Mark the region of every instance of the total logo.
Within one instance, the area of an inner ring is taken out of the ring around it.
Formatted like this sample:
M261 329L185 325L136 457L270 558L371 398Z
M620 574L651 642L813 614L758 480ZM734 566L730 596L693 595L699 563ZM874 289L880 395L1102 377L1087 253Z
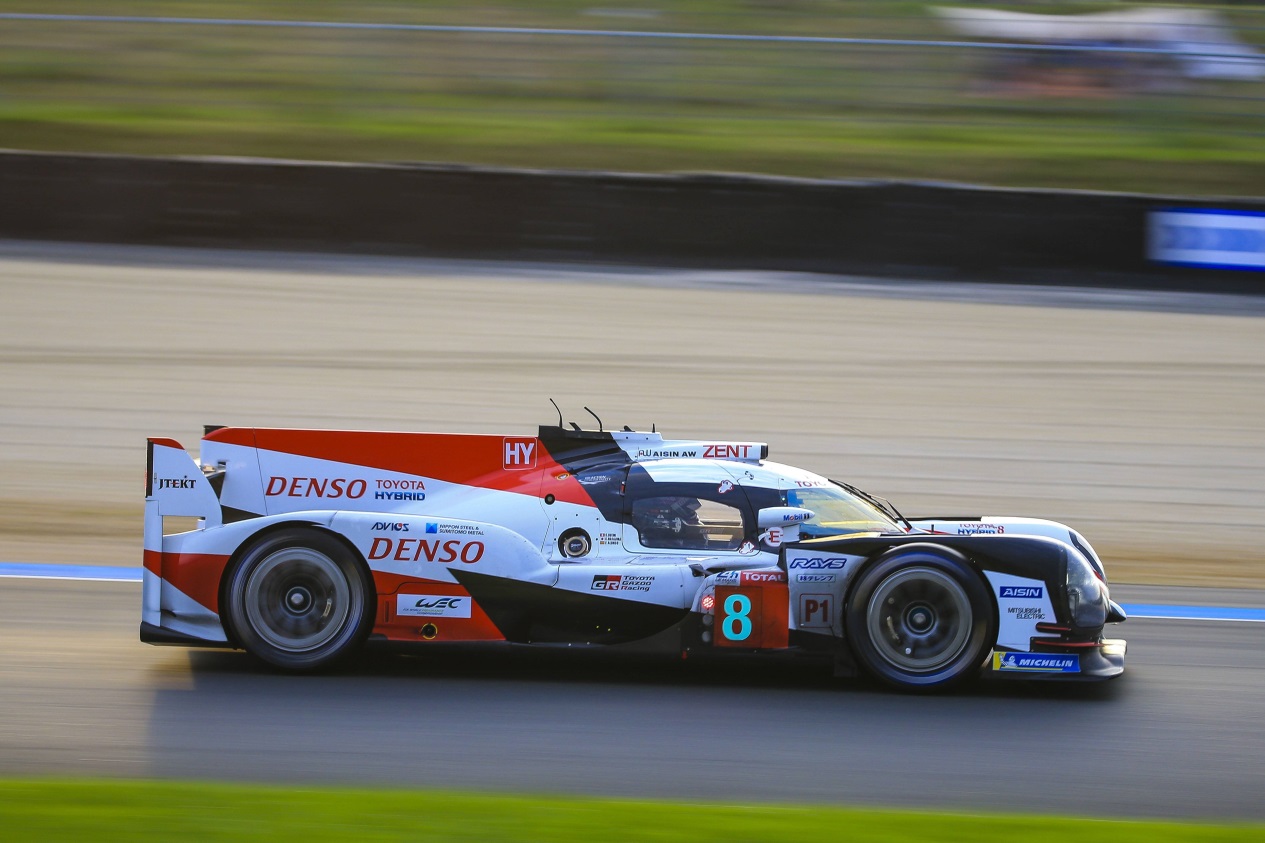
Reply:
M773 572L751 571L742 571L740 575L740 583L783 583L787 582L787 575L779 571Z
M999 597L1003 598L1020 599L1040 599L1043 595L1043 588L1038 586L1000 586L999 591Z

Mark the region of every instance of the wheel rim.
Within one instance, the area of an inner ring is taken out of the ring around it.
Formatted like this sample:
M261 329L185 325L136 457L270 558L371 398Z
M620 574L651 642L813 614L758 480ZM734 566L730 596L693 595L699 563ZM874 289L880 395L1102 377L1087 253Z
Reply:
M245 584L244 599L246 617L253 630L272 647L291 653L307 652L321 647L338 636L354 606L353 588L341 567L330 557L309 548L292 547L278 550L264 558L251 572Z
M877 652L885 661L902 670L915 673L931 673L942 669L953 662L968 645L972 623L972 611L969 597L960 583L949 575L932 568L916 567L899 571L886 578L875 590L867 606L867 630Z

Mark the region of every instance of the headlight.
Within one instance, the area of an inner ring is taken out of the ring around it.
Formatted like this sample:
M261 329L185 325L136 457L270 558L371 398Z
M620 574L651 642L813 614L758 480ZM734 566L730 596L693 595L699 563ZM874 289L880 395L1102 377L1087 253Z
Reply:
M1066 554L1066 590L1073 626L1080 628L1102 627L1106 623L1108 596L1106 586L1096 575L1091 565L1080 552L1068 546Z

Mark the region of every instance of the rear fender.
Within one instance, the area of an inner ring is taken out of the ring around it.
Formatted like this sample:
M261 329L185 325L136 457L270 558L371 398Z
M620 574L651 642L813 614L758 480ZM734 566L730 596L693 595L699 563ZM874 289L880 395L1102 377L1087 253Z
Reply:
M154 502L147 500L147 528L152 517L157 538L153 538L147 529L143 581L143 622L153 627L208 641L223 642L227 640L220 615L224 574L239 552L260 535L277 528L297 525L323 526L333 518L333 512L314 512L257 519L162 536L162 517L149 515Z

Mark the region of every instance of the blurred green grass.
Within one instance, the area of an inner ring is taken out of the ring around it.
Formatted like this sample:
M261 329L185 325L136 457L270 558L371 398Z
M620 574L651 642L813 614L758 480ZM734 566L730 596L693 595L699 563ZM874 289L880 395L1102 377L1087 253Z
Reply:
M1265 195L1265 82L1191 82L1127 91L997 90L989 54L944 50L386 32L0 21L0 147L57 151L254 156L347 161L425 161L524 167L637 171L730 171L831 178L896 178L1159 193ZM219 0L61 0L52 12L90 14L484 25L935 39L950 37L919 3L822 0L649 2L645 0L441 3L382 0L376 3ZM1244 41L1265 42L1265 5L1240 3L1221 8ZM1028 11L1086 11L1128 4L1071 2L1015 5ZM32 3L0 0L0 12L45 11Z
M878 841L960 840L977 842L1025 840L1029 843L1130 843L1134 841L1259 841L1265 827L1245 824L1211 824L883 811L782 805L732 805L608 799L480 795L432 791L78 780L0 781L0 825L7 840L19 841L248 840L357 841L436 840L562 842L683 840L724 843L821 840ZM1022 799L998 797L999 804L1014 805Z

